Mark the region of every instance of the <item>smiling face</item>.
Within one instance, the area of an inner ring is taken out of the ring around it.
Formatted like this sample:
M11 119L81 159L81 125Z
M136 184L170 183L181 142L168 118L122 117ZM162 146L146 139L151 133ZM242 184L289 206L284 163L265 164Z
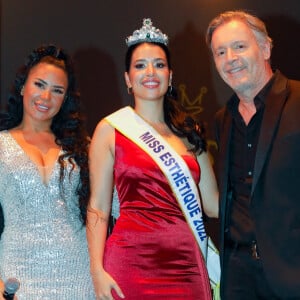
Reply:
M136 100L162 100L167 91L169 83L171 79L171 72L169 68L165 52L162 48L157 45L149 43L142 43L132 53L131 61L129 71L124 73L127 86L131 87Z
M239 94L253 93L255 96L271 77L272 73L270 65L268 61L270 57L270 45L267 40L259 39L258 33L255 35L253 31L243 22L238 20L233 20L220 26L215 30L212 36L211 46L216 67L221 77L233 90Z
M39 121L46 121L50 123L55 115L58 113L63 103L68 86L68 81L67 76L64 70L58 67L48 63L41 62L34 66L30 71L21 93L23 96L23 108L24 106L23 120L27 120L29 119L34 122Z

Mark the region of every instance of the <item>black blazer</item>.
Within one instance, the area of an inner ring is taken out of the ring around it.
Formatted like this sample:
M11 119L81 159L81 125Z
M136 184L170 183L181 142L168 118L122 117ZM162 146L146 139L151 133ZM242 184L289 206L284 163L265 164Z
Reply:
M266 99L265 108L257 149L254 170L253 184L251 194L251 213L254 219L257 241L264 269L270 285L276 294L280 297L291 297L300 298L300 82L286 79L280 72L276 71L273 85ZM220 234L221 268L224 264L224 236L228 228L227 219L228 209L231 199L230 191L228 191L229 147L231 132L232 118L225 106L216 115L216 137L219 149L217 177L220 191L220 216L221 230ZM224 279L222 277L221 286Z

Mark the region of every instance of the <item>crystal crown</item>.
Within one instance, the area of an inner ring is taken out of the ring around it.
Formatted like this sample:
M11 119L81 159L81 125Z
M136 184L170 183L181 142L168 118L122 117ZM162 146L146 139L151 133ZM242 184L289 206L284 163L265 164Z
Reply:
M165 45L169 44L168 43L168 37L167 35L162 33L159 29L152 26L152 22L150 18L144 18L143 21L143 26L139 29L134 31L132 35L127 37L126 39L126 43L128 47L129 47L135 44L143 42L152 42L161 43Z

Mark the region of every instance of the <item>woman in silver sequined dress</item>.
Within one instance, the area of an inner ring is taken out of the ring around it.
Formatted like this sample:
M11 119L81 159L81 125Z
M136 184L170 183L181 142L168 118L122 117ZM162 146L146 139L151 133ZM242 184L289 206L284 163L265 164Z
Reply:
M1 206L0 221L4 227L0 240L0 277L4 282L10 277L16 277L21 284L17 294L18 300L57 299L64 300L95 299L89 268L89 262L85 228L87 199L89 194L89 184L87 158L88 139L83 123L72 63L69 56L62 50L51 44L34 50L29 56L27 61L17 74L6 114L0 117L0 202ZM0 300L2 296L0 284Z

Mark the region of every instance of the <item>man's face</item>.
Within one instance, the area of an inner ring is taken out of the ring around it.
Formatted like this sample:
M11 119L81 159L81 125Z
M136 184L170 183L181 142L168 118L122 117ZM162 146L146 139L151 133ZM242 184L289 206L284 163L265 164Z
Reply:
M233 90L239 94L243 94L257 92L263 87L269 78L270 68L268 61L270 57L270 44L266 41L262 41L258 42L257 37L251 29L244 23L238 20L233 20L222 25L215 30L212 36L211 46L216 67L221 77Z

